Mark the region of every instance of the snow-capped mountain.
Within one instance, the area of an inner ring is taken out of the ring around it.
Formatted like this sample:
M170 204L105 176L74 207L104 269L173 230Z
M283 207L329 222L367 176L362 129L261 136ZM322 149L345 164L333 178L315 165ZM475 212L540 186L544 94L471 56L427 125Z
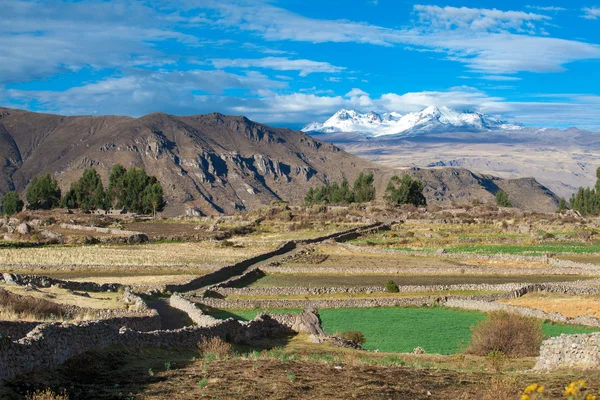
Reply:
M508 123L499 119L479 113L463 112L458 112L445 107L430 106L419 112L403 114L393 112L380 114L373 112L362 114L352 110L340 110L323 123L314 122L304 127L301 131L308 132L334 133L339 132L353 132L371 137L401 134L405 136L421 133L438 133L452 131L478 132L483 131L501 131L522 129L522 126Z

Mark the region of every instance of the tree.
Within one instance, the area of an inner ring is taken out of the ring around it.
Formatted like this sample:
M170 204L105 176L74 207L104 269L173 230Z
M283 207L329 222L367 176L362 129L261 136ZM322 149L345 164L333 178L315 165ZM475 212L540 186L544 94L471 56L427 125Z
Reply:
M568 209L567 205L566 200L563 198L561 198L559 202L558 208L558 212L561 212Z
M74 195L76 207L81 209L85 212L97 209L106 209L106 196L100 176L94 168L85 169L80 179L76 183L72 185L68 193L69 197L62 203L70 203L66 205L71 205Z
M375 199L375 188L373 183L374 179L373 173L367 173L361 172L359 176L356 180L353 187L354 191L354 200L359 203L369 202Z
M7 193L0 201L0 208L4 214L9 216L19 212L23 209L24 203L19 197L17 192L12 191Z
M159 182L154 182L145 188L144 193L144 203L147 211L152 213L155 218L156 216L156 212L162 210L163 206L164 208L163 191L162 187Z
M111 170L109 178L109 183L107 191L107 196L110 207L115 207L120 208L124 207L124 177L127 171L121 164L116 164Z
M34 177L27 189L26 196L28 202L33 209L51 209L59 206L61 197L61 192L56 180L51 178L50 173L40 178Z
M496 194L496 201L499 206L504 207L513 207L512 203L509 199L507 193L502 190L499 190Z
M386 189L385 199L397 205L407 204L411 204L415 206L422 206L426 205L426 200L423 194L424 185L420 180L411 178L409 175L404 175L401 179L397 174L391 177Z
M143 168L130 168L123 176L123 193L120 199L123 201L123 205L128 211L138 213L145 213L144 202L144 198L143 194L146 187L149 183L149 179L150 179Z

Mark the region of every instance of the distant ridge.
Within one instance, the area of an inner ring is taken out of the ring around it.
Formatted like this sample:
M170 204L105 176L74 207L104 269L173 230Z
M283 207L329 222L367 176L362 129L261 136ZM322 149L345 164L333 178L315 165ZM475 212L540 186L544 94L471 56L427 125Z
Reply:
M466 203L475 200L493 202L495 191L505 189L517 207L541 211L555 211L557 197L534 180L504 180L459 169L450 168L398 171L383 167L343 151L334 145L311 137L301 132L270 127L239 116L228 116L217 113L191 116L175 116L156 112L139 118L116 116L65 116L35 113L0 107L0 195L12 189L22 192L33 177L48 173L56 177L63 191L79 178L84 168L95 167L105 182L113 165L119 163L127 167L142 167L161 181L166 195L168 216L189 212L205 214L227 213L258 208L275 200L301 202L309 187L346 178L352 182L362 170L375 172L378 197L382 197L388 180L394 174L410 173L422 179L426 185L426 197L430 204Z

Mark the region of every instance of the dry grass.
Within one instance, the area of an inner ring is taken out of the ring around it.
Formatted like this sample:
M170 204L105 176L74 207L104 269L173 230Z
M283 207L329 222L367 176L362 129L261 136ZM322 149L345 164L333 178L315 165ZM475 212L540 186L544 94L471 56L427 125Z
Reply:
M120 294L115 292L89 292L90 297L86 297L73 293L69 293L67 290L55 287L45 288L41 288L31 291L22 286L1 284L0 287L13 293L43 300L51 301L52 303L76 306L84 308L105 309L110 309L123 308L125 305L119 301Z
M233 240L237 243L252 243L261 244L280 243L292 240L304 240L326 235L354 228L365 224L351 223L346 223L342 224L338 223L324 224L320 224L306 228L294 229L295 223L269 223L267 224L262 224L260 230L249 235L241 236L234 236Z
M69 400L69 396L64 392L60 393L56 393L49 389L44 390L39 390L32 393L28 393L25 398L27 400Z
M203 274L203 271L199 271L198 275L190 275L186 274L182 275L163 275L131 276L88 276L75 278L69 280L83 282L92 282L100 284L115 283L133 286L147 286L169 284L182 284L194 279Z
M202 242L198 243L159 243L133 246L119 245L71 246L56 246L40 248L6 248L0 249L0 259L2 264L7 265L71 265L128 266L158 266L181 265L228 265L272 250L273 246L252 246L245 248L229 247L225 248L209 242Z
M600 318L600 300L598 296L572 296L556 293L539 292L535 293L530 293L520 298L502 301L502 303L532 308L538 309L550 313L556 312L569 317L574 317L586 315L594 316Z

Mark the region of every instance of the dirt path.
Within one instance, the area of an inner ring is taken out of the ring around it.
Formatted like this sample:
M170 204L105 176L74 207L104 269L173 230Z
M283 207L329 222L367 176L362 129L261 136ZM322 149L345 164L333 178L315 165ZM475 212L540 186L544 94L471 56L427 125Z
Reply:
M150 308L155 309L158 313L160 317L161 321L161 330L168 330L179 329L184 327L193 325L193 322L186 313L174 308L169 305L167 300L160 300L148 304Z

